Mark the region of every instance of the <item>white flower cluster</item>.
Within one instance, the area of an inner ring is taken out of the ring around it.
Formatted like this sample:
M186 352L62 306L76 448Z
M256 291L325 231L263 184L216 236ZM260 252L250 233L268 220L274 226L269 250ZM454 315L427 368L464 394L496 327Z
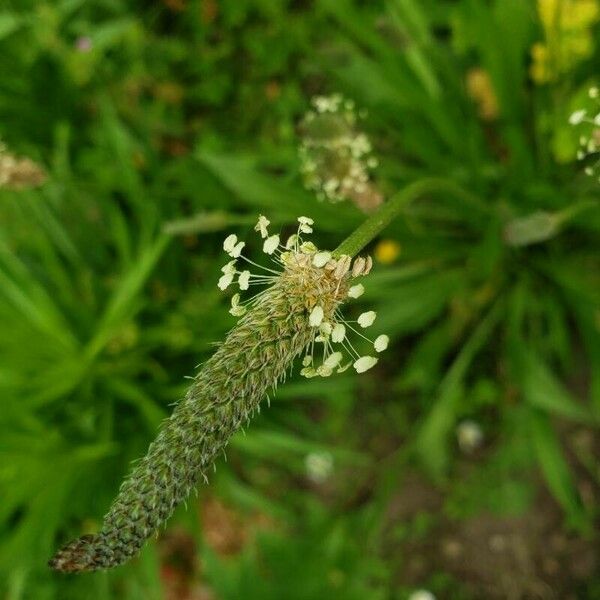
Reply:
M371 155L372 147L368 137L355 129L358 118L353 102L336 94L331 96L319 96L312 99L313 109L306 114L301 124L302 140L299 150L302 172L306 187L316 193L319 200L326 200L336 203L368 192L369 172L377 166L377 159Z
M219 289L224 290L236 284L242 292L254 285L273 285L286 269L305 269L306 277L300 272L300 281L310 281L307 270L317 277L329 278L338 283L333 293L322 293L320 298L318 290L302 290L303 294L317 298L307 316L307 325L312 332L312 338L302 362L301 374L308 378L317 376L328 377L334 372L343 372L352 365L358 373L363 373L379 362L375 356L360 354L347 336L352 332L369 343L377 354L388 348L389 337L382 334L372 340L361 332L371 326L377 317L375 311L362 312L354 322L344 319L338 307L345 300L359 298L364 292L364 286L360 283L349 286L350 279L368 274L372 266L371 257L352 259L348 256L333 257L331 252L319 250L312 242L303 240L303 235L312 233L313 220L303 216L298 218L298 230L282 244L279 234L270 235L268 229L270 221L261 214L255 227L263 240L263 252L272 257L273 261L281 270L276 270L257 264L242 254L245 244L233 233L224 240L223 249L233 259L224 266L218 284ZM250 307L261 301L262 292L242 302L239 293L235 293L231 301L230 313L237 317L243 316ZM244 261L249 268L239 268L238 260ZM253 266L264 272L257 274L250 271ZM344 364L344 353L351 359ZM316 364L315 354L318 354L320 364Z
M588 93L590 98L596 100L598 104L598 110L596 114L590 114L588 110L583 109L573 112L569 118L569 123L574 126L586 125L591 127L591 132L587 135L580 135L580 146L577 155L578 160L589 162L583 171L589 176L597 176L600 171L600 90L596 87L591 87ZM600 175L597 180L600 182Z

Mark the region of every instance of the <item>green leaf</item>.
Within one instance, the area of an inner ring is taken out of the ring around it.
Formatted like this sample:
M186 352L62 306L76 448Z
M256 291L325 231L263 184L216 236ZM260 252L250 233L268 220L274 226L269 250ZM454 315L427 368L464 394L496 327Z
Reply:
M335 206L325 202L318 202L314 196L298 187L289 185L274 176L265 175L258 169L255 158L211 154L204 152L198 154L199 160L213 172L237 197L255 210L269 211L267 215L270 219L274 216L293 224L298 216L307 215L315 219L316 228L338 231L351 230L362 218L353 207L347 203Z
M557 501L565 511L570 525L582 532L590 527L589 520L585 512L578 493L575 487L571 473L562 451L557 435L552 428L548 417L538 411L532 410L529 417L533 446L544 477L550 491Z
M530 349L525 349L520 354L521 387L524 398L530 405L556 415L566 417L579 422L589 424L592 417L588 408L578 403L556 378L546 364Z
M439 478L443 475L448 463L448 438L456 419L457 406L463 392L464 382L468 371L475 357L492 333L503 311L504 303L501 299L496 302L465 343L441 382L435 404L420 426L415 443L415 447L421 459L432 475Z
M13 13L8 12L0 13L0 40L1 40L7 37L19 28L23 23L23 19L17 15Z

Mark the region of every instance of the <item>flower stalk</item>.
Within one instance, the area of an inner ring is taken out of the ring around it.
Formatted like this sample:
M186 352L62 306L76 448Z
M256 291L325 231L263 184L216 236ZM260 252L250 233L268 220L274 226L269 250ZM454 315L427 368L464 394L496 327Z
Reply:
M478 202L479 201L454 183L446 179L433 177L415 181L396 193L365 221L333 251L333 256L347 255L354 257L392 222L412 202L428 194L438 192L446 193L456 196L467 203L479 212L488 210Z

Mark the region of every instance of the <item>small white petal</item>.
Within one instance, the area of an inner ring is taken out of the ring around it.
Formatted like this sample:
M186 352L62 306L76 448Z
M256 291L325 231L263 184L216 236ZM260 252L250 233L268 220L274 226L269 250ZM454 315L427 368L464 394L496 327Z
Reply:
M237 236L234 234L230 234L224 241L223 245L223 249L227 252L230 253L234 248L237 242Z
M238 283L241 290L246 290L249 288L250 272L251 271L245 270L240 275L238 279Z
M260 231L261 236L264 240L268 235L268 231L267 228L270 222L267 218L260 214L257 224L255 226L255 231Z
M297 219L300 224L312 225L314 224L314 220L305 216L301 216Z
M324 266L331 258L331 253L326 251L322 251L324 252L319 252L314 255L313 260L313 265L320 268Z
M245 242L238 242L229 253L229 255L233 258L238 258L241 254L241 252L245 245Z
M268 237L265 241L263 245L263 251L269 255L273 254L279 245L280 238L278 234Z
M338 366L340 363L342 359L342 353L340 352L334 352L324 361L323 365L328 368L332 369Z
M369 356L363 356L354 362L354 367L357 373L362 373L368 370L374 366L378 362L377 358Z
M377 337L374 342L374 347L377 352L381 352L387 349L389 342L389 337L386 335L382 334Z
M375 321L376 315L376 311L368 311L361 314L358 318L358 324L363 328L369 327Z
M217 285L219 289L224 290L232 283L234 277L234 273L227 273L223 275L222 275L219 280Z
M306 367L312 364L313 358L311 355L307 355L303 358L302 363L302 365Z
M319 304L313 308L309 317L309 325L313 327L319 327L323 319L324 315L323 309Z
M331 338L334 343L341 343L345 337L346 329L344 325L338 322L334 327L331 334Z
M348 290L348 297L353 298L357 298L363 295L363 294L365 290L363 285L362 284L358 284L353 286Z

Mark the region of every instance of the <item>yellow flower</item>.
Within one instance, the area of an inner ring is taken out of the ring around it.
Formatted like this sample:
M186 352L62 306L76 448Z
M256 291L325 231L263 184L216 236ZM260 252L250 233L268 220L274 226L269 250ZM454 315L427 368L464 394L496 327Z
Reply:
M383 264L392 264L397 258L401 251L401 247L399 243L393 240L385 239L378 243L374 251L374 255L377 261Z
M594 41L591 28L600 18L600 6L597 0L538 0L537 5L539 17L544 31L544 43L538 42L531 48L532 62L530 73L533 79L539 84L545 83L556 80L561 75L573 69L577 64L591 55L594 49Z

